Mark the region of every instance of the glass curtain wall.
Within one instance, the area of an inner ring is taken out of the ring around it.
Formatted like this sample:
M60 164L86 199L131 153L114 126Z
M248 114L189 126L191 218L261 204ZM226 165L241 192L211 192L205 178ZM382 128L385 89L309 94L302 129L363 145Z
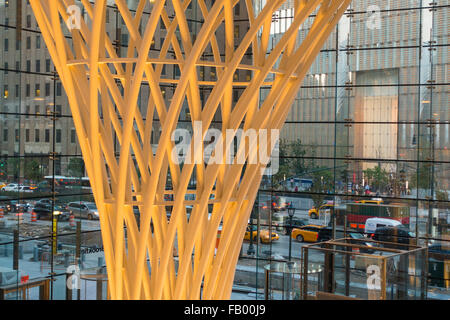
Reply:
M351 5L328 40L307 75L282 131L280 145L280 169L277 174L263 181L255 206L253 222L259 231L266 229L279 235L279 239L268 243L244 241L241 264L255 266L258 274L244 277L245 266L236 271L236 283L258 288L249 295L262 299L264 290L267 286L283 292L283 274L275 275L265 283L264 268L271 263L286 261L301 263L301 247L316 239L320 225L329 229L330 238L373 236L365 220L372 218L397 220L416 243L429 249L427 298L432 299L448 299L450 254L449 165L448 38L449 1L378 1L356 0ZM293 2L283 6L273 19L271 40L274 47L292 21L293 13ZM312 23L312 18L300 29L299 42L303 39ZM290 220L288 206L296 208L292 220L293 231L290 238ZM321 261L319 256L309 255L309 262ZM261 95L263 101L266 92L262 88Z
M291 261L301 266L301 246L316 240L319 233L326 238L365 235L368 217L396 219L408 229L419 245L429 245L429 262L428 299L448 299L450 234L449 229L449 104L448 99L449 1L354 0L317 58L306 78L281 133L279 172L263 179L249 224L236 270L232 299L264 299L265 267L271 263ZM65 92L58 78L28 1L0 1L0 287L16 288L5 295L6 299L38 299L43 297L41 282L48 284L48 299L106 299L105 289L99 296L95 283L82 277L82 270L101 274L104 262L100 228ZM107 31L118 51L126 52L129 35L112 2L107 9ZM287 1L273 20L271 40L275 45L292 19L292 2ZM240 1L234 15L240 15L236 36L242 38L248 27L245 1ZM195 1L188 8L191 33L194 37L203 22ZM164 39L166 26L160 22L151 53L157 55ZM215 67L198 67L199 76L205 81L216 77ZM180 71L172 65L166 65L161 73L173 79ZM140 108L146 109L149 92L144 86L140 99ZM180 125L190 126L190 115L186 108L181 114ZM155 144L159 138L160 130L155 117L152 135ZM312 16L301 29L299 43L313 21ZM171 84L164 88L165 99L169 100L175 88ZM252 74L240 71L236 79L247 82ZM269 287L275 290L284 283L275 277ZM211 90L205 87L201 93L202 102L206 101ZM136 9L138 1L126 1L131 9ZM144 11L143 25L150 12L150 8ZM260 94L262 102L267 91L262 87ZM279 236L268 242L270 233L275 233ZM215 119L220 129L220 116ZM252 59L250 50L246 58ZM206 54L204 59L214 59Z

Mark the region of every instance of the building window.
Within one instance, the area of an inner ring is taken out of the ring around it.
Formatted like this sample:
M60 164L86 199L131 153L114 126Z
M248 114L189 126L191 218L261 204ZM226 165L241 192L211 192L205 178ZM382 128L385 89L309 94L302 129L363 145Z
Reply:
M76 132L73 128L71 131L71 143L76 143Z
M50 83L45 83L45 95L46 97L50 96L51 88L51 87Z
M56 94L57 96L61 96L62 94L62 86L60 82L59 81L56 85Z
M48 142L46 143L50 142L50 129L45 129L45 142Z
M56 133L55 142L57 143L61 143L61 129L56 129Z
M3 141L6 142L8 141L8 130L6 127L3 131Z
M40 142L40 131L39 129L35 129L35 142Z

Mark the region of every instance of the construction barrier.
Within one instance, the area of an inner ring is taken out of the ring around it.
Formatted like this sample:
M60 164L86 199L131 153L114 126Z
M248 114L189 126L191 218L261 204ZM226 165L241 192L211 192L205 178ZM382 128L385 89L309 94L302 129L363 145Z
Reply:
M4 209L2 208L0 208L0 219L4 218Z
M31 213L31 222L37 222L37 216L35 211L33 210Z
M23 213L16 213L16 217L17 217L19 223L23 223Z
M352 248L352 253L355 253L351 255L351 259L353 260L355 259L355 255L356 257L360 252L359 248Z
M222 230L222 226L220 226L217 233L216 244L215 248L215 252L216 254L220 243L220 241Z
M69 223L70 227L74 227L76 226L75 219L74 215L72 213L69 218Z

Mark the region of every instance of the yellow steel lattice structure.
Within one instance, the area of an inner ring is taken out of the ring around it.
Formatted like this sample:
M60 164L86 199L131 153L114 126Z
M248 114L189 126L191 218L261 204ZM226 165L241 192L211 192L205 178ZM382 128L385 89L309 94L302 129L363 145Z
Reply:
M229 129L281 129L306 73L351 0L294 0L293 21L273 47L269 46L273 15L287 0L258 1L244 0L196 0L203 24L193 40L185 13L192 0L139 0L134 11L129 10L126 0L80 0L29 0L57 71L67 94L85 164L99 212L111 299L226 299L230 297L236 264L247 224L261 179L264 164L188 163L180 166L170 157L174 146L171 136L177 125L183 105L187 103L192 122L201 121L204 136L216 113L220 114L222 131ZM120 56L106 30L106 6L114 5L128 31L130 39L125 56ZM242 40L235 46L235 18L232 10L239 3L247 8L250 26ZM156 58L149 54L160 20L164 24L167 33ZM200 65L216 68L217 80L201 81L196 70ZM70 28L67 23L74 5L85 8L77 28ZM181 75L172 79L160 77L164 65L178 65ZM156 116L162 129L156 151L151 147L151 134ZM145 115L141 110L139 98L144 82L150 91ZM233 76L237 70L250 70L253 76L245 82L235 82ZM174 83L175 89L171 100L165 99L160 85ZM194 192L192 213L187 219L185 194ZM213 89L204 104L200 98L200 86L209 86ZM238 152L248 157L250 148L258 148L259 144L247 146L241 145ZM299 41L300 26L308 20L308 34ZM237 102L233 102L233 90L237 85L244 89ZM269 87L269 91L263 102L259 100L261 86ZM243 57L248 50L252 50L253 62L244 64ZM196 190L188 190L188 182L195 171ZM215 249L218 227L222 227L220 245ZM207 47L214 59L203 60ZM115 156L115 138L120 146L119 157ZM171 189L167 191L166 182L170 171ZM140 221L136 220L133 207L139 209ZM174 260L173 249L176 244L179 259ZM175 13L171 18L166 9L170 5ZM222 44L218 40L219 27L223 32ZM172 207L169 219L166 214L167 205ZM167 194L174 195L170 202L164 200ZM191 145L191 150L196 156L200 152ZM144 9L148 11L147 18L143 19ZM175 55L168 54L170 48Z

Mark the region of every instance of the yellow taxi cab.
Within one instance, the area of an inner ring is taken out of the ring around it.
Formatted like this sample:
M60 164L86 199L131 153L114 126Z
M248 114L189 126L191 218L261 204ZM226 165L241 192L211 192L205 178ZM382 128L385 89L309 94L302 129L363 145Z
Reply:
M383 204L383 199L379 198L373 198L369 200L362 200L356 201L354 202L359 203L376 204Z
M265 229L259 230L260 240L263 243L269 243L273 241L279 240L279 235L273 231L272 234L270 238L269 231L270 230ZM256 241L258 232L257 231L257 226L253 226L251 229L248 225L244 236L244 240L250 240L250 237L252 237L253 241Z
M2 187L6 186L6 183L2 182L0 182L0 188L4 188Z
M317 219L322 215L328 210L332 211L331 210L334 206L334 204L332 203L327 203L320 206L319 209L312 207L308 212L309 217L313 219Z
M291 235L292 238L300 242L318 242L330 240L332 237L331 228L325 226L315 225L306 225L301 227L293 229Z

